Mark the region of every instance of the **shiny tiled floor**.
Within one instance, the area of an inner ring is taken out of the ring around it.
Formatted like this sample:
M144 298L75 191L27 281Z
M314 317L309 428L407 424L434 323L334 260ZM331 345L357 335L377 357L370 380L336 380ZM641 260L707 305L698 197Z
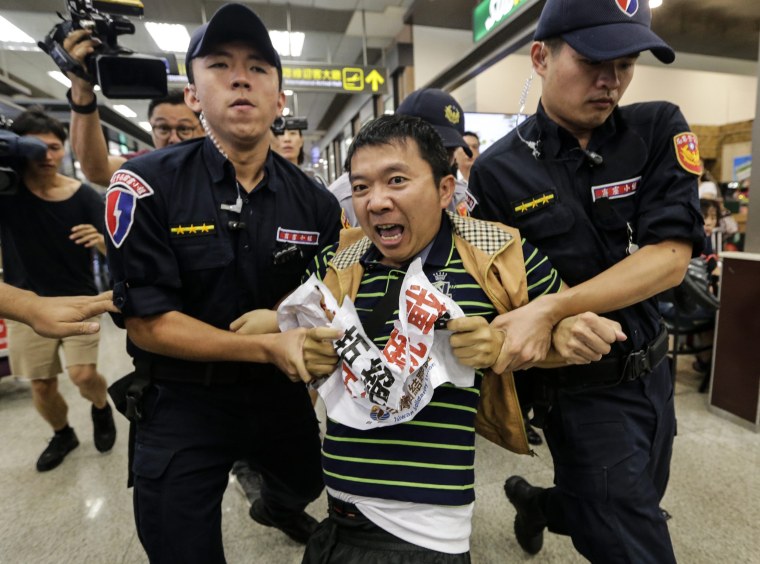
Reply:
M4 377L0 385L0 564L74 563L119 564L143 563L147 561L135 533L132 517L131 491L126 489L126 423L120 416L117 420L119 436L113 452L99 455L92 444L89 408L66 378L61 378L61 387L70 407L70 422L77 431L81 444L58 469L40 475L33 465L51 432L33 409L28 383ZM684 359L677 386L677 410L680 432L676 440L670 486L662 505L674 515L669 524L678 561L691 564L725 562L760 563L760 528L760 436L708 413L705 396L695 392L700 378L687 368L691 360ZM552 563L583 562L567 538L547 534L544 551L532 558L522 553L512 535L513 510L504 498L502 487L505 476L519 472L540 486L552 483L551 459L545 446L537 448L538 458L517 457L480 440L477 464L477 500L472 541L472 560L479 564L523 562ZM223 525L227 558L230 563L265 563L286 564L299 562L302 548L277 531L254 524L247 515L247 504L235 485L231 484L223 503ZM128 371L131 365L124 351L124 334L105 319L99 368L110 382ZM320 519L326 511L324 496L307 509Z

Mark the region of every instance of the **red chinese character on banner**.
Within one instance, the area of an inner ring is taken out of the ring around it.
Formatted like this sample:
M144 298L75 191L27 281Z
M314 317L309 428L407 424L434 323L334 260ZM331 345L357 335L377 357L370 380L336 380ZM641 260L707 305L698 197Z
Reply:
M393 364L403 369L405 363L405 359L407 347L407 338L394 328L386 345L383 350L383 354L389 363Z
M411 360L409 370L410 374L416 370L419 366L420 362L425 356L428 350L427 346L423 343L418 343L417 346L410 346L409 349L411 356L410 355Z
M358 379L345 362L341 364L342 366L344 378L344 385L347 391L351 393L352 397L356 397L355 395L349 387L349 382L353 382L358 381ZM361 398L366 396L366 391L364 391L360 394Z
M423 334L428 334L432 328L434 323L446 310L446 306L431 293L425 290L418 285L412 285L405 293L406 297L412 299L406 301L408 312L407 318L408 322L421 330Z

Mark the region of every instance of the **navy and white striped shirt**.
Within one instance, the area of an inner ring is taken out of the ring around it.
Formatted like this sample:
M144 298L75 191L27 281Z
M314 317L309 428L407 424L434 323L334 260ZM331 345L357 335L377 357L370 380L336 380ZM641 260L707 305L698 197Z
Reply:
M474 449L475 437L474 420L479 401L481 373L476 372L475 386L468 388L458 388L448 384L438 387L428 405L411 421L392 426L360 431L340 424L329 418L323 445L323 467L325 483L330 488L354 495L429 504L461 506L474 502ZM465 270L461 259L455 247L449 220L444 216L441 229L433 242L423 267L424 272L436 288L452 297L468 316L482 316L491 321L497 313L485 293ZM354 304L363 323L393 279L404 276L405 270L380 264L381 255L372 246L360 261L365 270ZM529 299L560 290L561 281L546 257L523 239L522 245L527 277ZM316 258L307 277L313 273L322 278L338 246L324 249ZM397 310L388 312L387 320L379 335L369 335L381 351L387 342L398 314Z

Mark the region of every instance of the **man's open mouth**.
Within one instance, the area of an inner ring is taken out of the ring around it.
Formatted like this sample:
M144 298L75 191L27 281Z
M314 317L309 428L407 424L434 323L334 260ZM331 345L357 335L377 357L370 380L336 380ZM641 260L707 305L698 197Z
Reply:
M375 230L380 236L382 240L390 242L395 241L401 238L404 230L404 227L398 224L384 224L375 226Z

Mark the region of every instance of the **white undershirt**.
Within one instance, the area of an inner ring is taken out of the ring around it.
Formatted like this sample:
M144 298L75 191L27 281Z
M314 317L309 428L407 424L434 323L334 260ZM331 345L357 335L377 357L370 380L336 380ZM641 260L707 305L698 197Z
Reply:
M444 506L358 496L328 488L328 493L339 500L354 504L369 520L382 529L407 542L433 550L451 554L459 554L469 551L469 540L471 533L471 525L474 503L463 506Z

